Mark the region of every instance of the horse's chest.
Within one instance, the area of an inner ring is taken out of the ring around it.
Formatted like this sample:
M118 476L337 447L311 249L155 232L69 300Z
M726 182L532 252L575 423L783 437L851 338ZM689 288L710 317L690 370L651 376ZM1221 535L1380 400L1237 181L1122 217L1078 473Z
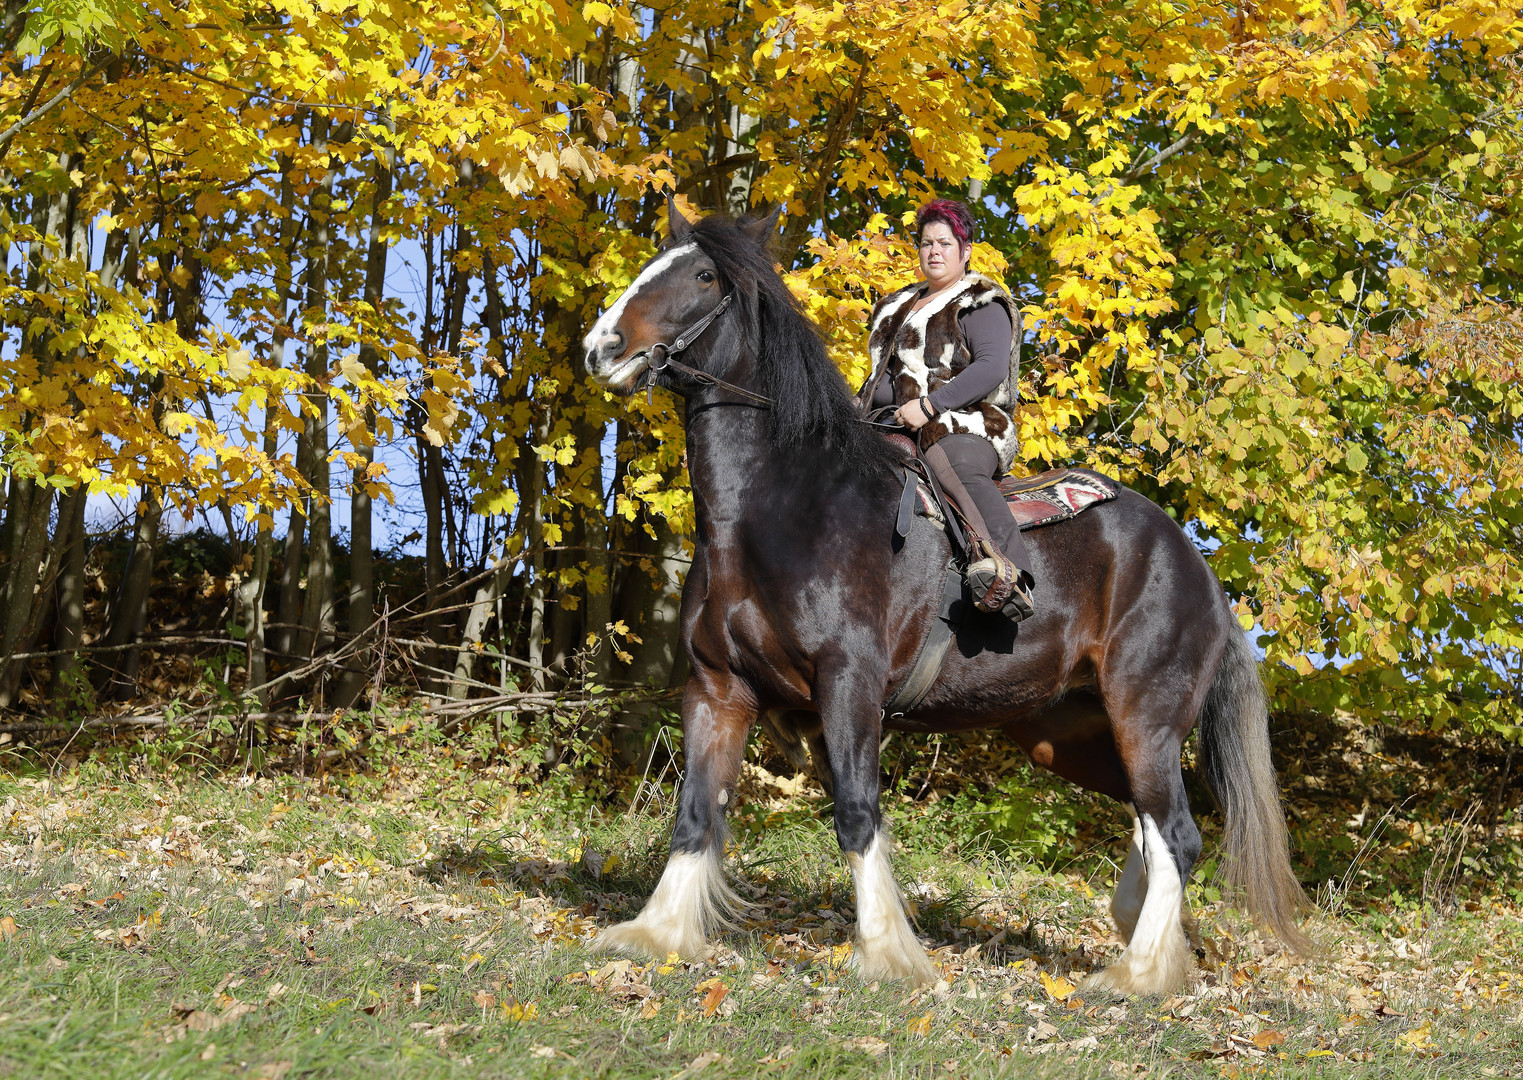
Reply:
M711 666L722 666L745 677L760 697L791 705L809 705L814 699L813 687L820 658L837 650L846 636L872 618L861 609L866 590L863 576L836 574L818 576L802 573L798 562L765 558L741 558L733 551L697 559L688 584L700 594L687 597L693 614L684 627L690 654Z

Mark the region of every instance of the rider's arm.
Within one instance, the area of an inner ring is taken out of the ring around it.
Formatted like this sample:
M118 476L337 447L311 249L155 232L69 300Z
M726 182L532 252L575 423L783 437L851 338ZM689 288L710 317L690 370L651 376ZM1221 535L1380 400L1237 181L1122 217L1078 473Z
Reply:
M1002 304L990 303L960 317L960 324L972 361L959 374L930 395L930 402L938 412L962 409L984 399L1009 377L1013 329L1009 314Z

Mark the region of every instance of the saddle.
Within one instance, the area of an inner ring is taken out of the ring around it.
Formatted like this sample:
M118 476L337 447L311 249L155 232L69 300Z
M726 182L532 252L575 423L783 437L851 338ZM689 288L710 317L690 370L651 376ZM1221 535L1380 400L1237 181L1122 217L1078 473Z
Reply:
M1097 472L1080 468L1065 468L1051 470L1025 478L1005 477L997 485L1020 529L1027 530L1069 519L1091 506L1113 500L1123 487L1120 483Z
M1081 468L1060 468L1022 478L1006 477L996 484L1021 532L1070 519L1089 507L1116 499L1123 485L1105 475ZM937 503L934 493L921 477L915 478L918 500L917 514L942 523L947 513Z

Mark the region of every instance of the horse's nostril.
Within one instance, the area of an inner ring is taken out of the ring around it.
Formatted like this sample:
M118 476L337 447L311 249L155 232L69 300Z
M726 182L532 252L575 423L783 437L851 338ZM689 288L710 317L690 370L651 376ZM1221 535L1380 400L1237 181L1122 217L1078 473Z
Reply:
M619 329L613 329L608 332L604 345L615 355L622 353L624 349L626 341L624 334Z

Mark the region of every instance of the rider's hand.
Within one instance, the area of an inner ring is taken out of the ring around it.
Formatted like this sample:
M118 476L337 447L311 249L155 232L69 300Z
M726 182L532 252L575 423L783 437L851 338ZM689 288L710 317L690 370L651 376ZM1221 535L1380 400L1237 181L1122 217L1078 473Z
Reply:
M930 418L925 411L919 399L917 398L906 403L898 408L895 413L895 417L898 422L912 431L917 431L927 423Z

